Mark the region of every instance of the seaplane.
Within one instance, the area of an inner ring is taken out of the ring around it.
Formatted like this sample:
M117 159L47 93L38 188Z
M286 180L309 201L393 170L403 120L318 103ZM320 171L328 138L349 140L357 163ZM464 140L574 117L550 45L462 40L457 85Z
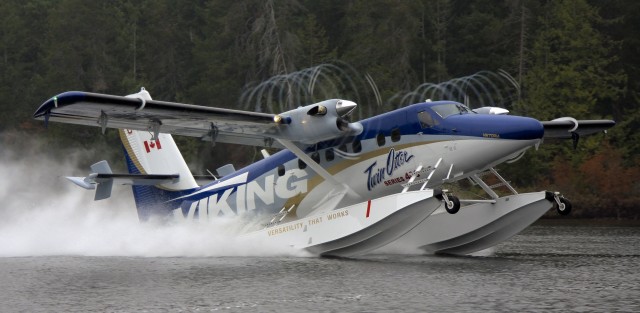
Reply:
M354 257L385 247L408 248L429 253L468 254L493 246L510 238L527 227L553 207L562 215L570 213L571 203L558 192L546 191L519 194L494 168L501 163L516 161L530 148L537 147L547 138L567 138L577 142L580 137L601 132L615 125L612 120L580 120L565 118L542 122L530 117L512 116L505 108L483 107L475 110L455 101L424 101L358 121L347 119L357 106L355 102L343 99L330 99L277 114L262 113L154 100L144 87L139 92L125 96L73 91L61 93L45 101L34 113L34 118L46 122L57 122L98 127L104 132L109 128L117 129L121 138L128 173L113 173L106 159L95 163L87 177L67 177L70 181L83 188L95 191L95 200L110 198L113 184L131 185L139 219L143 222L153 218L206 221L220 218L239 218L243 223L242 235L305 250L320 256ZM192 174L171 135L197 137L214 144L220 142L271 148L280 151L270 154L263 149L263 159L238 170L230 163L217 169L218 176L205 183L199 183ZM464 179L469 180L486 192L488 199L462 199L442 186ZM510 195L500 196L482 179L486 173L492 174L511 191Z

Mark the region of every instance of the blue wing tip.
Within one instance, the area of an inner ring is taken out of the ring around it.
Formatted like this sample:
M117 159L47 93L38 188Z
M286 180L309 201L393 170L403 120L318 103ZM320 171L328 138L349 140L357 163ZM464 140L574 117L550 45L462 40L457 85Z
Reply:
M77 91L69 91L57 95L49 99L42 104L36 111L33 115L34 118L40 118L44 116L54 108L57 107L66 105L77 102L85 97L85 93Z

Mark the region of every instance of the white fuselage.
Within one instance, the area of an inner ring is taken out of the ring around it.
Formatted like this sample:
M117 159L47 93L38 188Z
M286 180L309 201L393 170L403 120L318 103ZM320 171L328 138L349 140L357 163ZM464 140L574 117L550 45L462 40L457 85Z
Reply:
M413 178L420 182L431 175L425 186L412 186L411 190L422 188L436 188L444 183L462 179L516 157L525 150L539 143L544 131L539 121L529 118L513 116L491 116L467 112L460 104L448 102L434 102L417 104L376 116L359 122L362 127L361 134L321 142L311 145L300 144L279 152L222 178L189 194L176 199L184 212L202 217L232 216L246 213L267 215L285 211L289 213L281 221L293 220L324 211L328 211L401 192L417 168L424 170ZM302 160L313 161L310 165Z
M278 166L253 179L249 179L252 167L258 167L262 163L272 163L270 158L278 158L277 154L250 166L245 173L223 180L208 192L200 192L201 198L190 205L189 212L192 217L196 208L206 206L208 210L199 210L199 217L233 216L251 212L271 214L294 207L285 220L290 220L338 208L400 192L419 165L423 168L434 168L440 159L441 161L425 188L434 188L442 184L445 180L449 182L465 178L516 156L524 150L536 144L539 140L512 140L477 138L460 138L445 140L439 137L419 134L404 136L397 143L378 146L375 138L361 142L362 151L356 154L350 153L349 158L343 158L336 153L333 160L327 162L325 150L319 150L319 163L343 185L336 185L316 174L308 167L300 170L299 161L294 156L279 166L284 167L284 171L278 172ZM347 151L353 151L351 147L347 144ZM415 190L421 187L417 186L409 190Z

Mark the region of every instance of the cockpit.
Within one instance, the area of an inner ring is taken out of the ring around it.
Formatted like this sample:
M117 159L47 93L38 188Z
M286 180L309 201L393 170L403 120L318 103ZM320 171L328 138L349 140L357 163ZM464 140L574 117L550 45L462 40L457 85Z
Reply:
M432 106L431 109L439 115L443 119L449 116L458 114L462 114L475 113L467 107L461 104L457 103L446 103L444 104L440 104Z
M438 125L445 119L450 116L454 115L471 114L476 114L474 112L464 105L459 103L440 103L436 104L429 104L428 107L431 110L427 110L424 106L422 110L417 112L417 117L420 124L421 128L429 128L434 127Z

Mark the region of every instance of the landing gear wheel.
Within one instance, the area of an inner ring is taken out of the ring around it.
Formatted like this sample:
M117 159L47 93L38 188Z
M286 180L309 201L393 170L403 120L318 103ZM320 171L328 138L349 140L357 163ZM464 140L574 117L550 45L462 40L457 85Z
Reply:
M559 214L563 216L570 214L572 207L572 205L570 201L565 198L559 198L560 202L558 205L556 202L556 209L558 213Z
M448 195L447 197L448 199L449 200L445 199L445 207L446 211L450 214L455 214L459 211L460 207L460 201L457 196L452 195Z

